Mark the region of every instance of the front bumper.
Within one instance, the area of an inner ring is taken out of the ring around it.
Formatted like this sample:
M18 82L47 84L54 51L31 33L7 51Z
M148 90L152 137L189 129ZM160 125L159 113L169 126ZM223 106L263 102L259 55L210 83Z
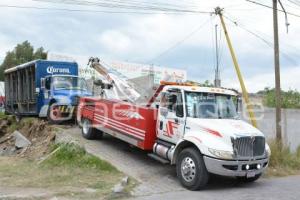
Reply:
M240 160L222 160L205 156L204 157L204 161L207 169L210 173L219 175L223 176L238 177L244 177L251 173L257 175L263 173L263 172L267 167L269 162L269 158L267 158L256 160L246 160L248 161ZM257 169L257 164L260 164L261 168ZM249 165L249 169L247 171L246 169L246 165Z

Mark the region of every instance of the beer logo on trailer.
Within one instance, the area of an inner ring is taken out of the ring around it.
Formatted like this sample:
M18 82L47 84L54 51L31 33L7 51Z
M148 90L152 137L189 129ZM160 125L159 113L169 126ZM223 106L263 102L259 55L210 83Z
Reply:
M56 68L52 66L48 66L50 67L47 67L47 73L51 74L56 73L68 73L69 75L70 71L69 68Z

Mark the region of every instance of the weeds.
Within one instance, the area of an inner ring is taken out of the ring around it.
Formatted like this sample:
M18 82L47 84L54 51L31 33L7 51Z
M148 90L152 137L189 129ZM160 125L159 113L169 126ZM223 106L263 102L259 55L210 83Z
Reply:
M50 158L45 161L45 165L50 166L64 166L74 168L85 168L98 170L110 172L117 172L117 169L109 163L100 159L97 157L87 153L84 149L78 145L74 144L57 144L59 145L54 145L53 150L59 148Z
M269 143L270 145L271 150L272 154L271 154L268 175L275 176L282 176L287 175L294 174L300 171L300 146L295 153L291 152L289 148L285 146L280 146L277 142L273 141Z

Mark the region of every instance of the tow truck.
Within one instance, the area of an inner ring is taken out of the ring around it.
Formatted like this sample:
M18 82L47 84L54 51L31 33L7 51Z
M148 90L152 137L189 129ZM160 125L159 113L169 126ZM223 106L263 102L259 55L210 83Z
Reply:
M267 168L271 152L263 133L253 126L241 120L238 115L236 106L238 94L236 91L224 88L202 87L184 83L161 82L151 99L144 105L137 104L130 100L108 98L103 96L97 97L81 97L78 108L77 119L81 127L83 137L87 139L101 138L104 133L124 141L140 149L147 151L149 156L165 164L176 165L176 170L179 181L186 188L190 190L198 190L205 187L211 174L215 174L223 176L236 177L241 181L250 182L257 180ZM103 67L97 59L91 59L91 66L99 71ZM112 87L118 87L111 79L107 84ZM101 84L102 90L109 90L106 84Z

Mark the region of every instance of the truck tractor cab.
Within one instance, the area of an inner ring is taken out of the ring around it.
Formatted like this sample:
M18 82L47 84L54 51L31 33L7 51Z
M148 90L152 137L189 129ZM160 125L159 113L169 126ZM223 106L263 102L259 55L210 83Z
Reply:
M77 76L69 75L51 75L41 79L42 90L44 101L44 105L46 105L47 113L47 117L50 122L58 122L67 120L73 118L73 114L78 103L80 97L85 96L91 96L92 94L88 90L86 80Z
M152 150L161 157L170 160L171 164L176 164L178 177L183 185L191 190L195 190L204 186L207 182L210 173L225 176L237 177L241 180L248 181L253 181L259 178L267 166L270 153L269 147L266 143L264 135L256 128L240 119L237 112L238 99L238 95L236 91L220 88L213 88L194 86L184 86L173 85L164 87L161 93L160 105L158 109L157 132L158 139Z

